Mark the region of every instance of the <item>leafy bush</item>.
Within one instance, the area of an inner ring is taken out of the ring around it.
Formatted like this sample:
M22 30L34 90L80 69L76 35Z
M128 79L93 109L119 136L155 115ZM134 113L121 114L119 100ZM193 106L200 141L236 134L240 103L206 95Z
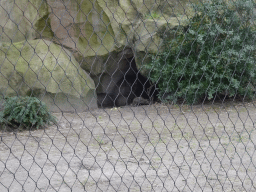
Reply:
M16 127L20 127L20 126L26 129L33 128L37 128L35 129L41 128L46 125L50 125L52 123L56 123L56 118L49 113L47 108L45 104L38 99L34 97L9 97L5 99L4 108L2 112L0 112L0 123L3 124L10 125Z
M195 13L193 17L188 20L188 25L184 27L179 27L174 33L172 38L165 37L164 42L166 42L164 51L160 54L152 56L152 62L146 66L150 71L150 79L158 85L159 89L159 98L163 100L167 99L175 102L179 99L183 99L190 104L196 103L207 97L209 100L217 96L223 96L228 97L239 96L248 98L252 98L255 88L255 55L256 45L255 41L256 33L253 25L253 10L254 4L252 0L225 1L221 0L213 0L198 4L192 4Z

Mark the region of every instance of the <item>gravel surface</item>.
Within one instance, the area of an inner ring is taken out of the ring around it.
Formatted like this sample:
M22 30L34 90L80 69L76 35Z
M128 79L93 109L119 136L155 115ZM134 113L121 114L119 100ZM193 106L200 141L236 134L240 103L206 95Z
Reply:
M256 136L254 123L256 114L255 102L245 103L239 103L230 102L223 104L219 103L189 106L167 105L162 104L134 107L128 106L120 108L102 109L77 114L65 113L54 114L60 123L42 130L18 132L0 132L0 192L37 191L49 192L56 191L73 191L77 192L84 191L185 191L256 191L254 180L256 173L256 159L255 148Z

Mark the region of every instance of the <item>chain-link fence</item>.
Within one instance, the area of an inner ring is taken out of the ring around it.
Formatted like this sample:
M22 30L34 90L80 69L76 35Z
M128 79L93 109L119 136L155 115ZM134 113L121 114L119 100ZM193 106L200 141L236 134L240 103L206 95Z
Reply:
M251 0L207 0L203 1L171 0L0 0L0 119L0 191L62 191L251 191L256 191L254 180L256 175L255 141L256 137L255 128L256 111L255 100L256 70L255 66L256 56L255 2Z

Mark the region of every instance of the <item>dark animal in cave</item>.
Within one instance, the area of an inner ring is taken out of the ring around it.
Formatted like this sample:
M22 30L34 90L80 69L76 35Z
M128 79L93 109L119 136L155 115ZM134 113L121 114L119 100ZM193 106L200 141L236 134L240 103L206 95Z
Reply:
M116 83L116 86L112 89L110 93L102 93L98 94L98 106L101 107L112 107L116 106L117 107L121 106L130 105L133 101L135 98L140 97L149 100L149 103L152 103L156 97L157 92L156 90L156 86L151 84L151 83L148 79L144 77L139 73L135 74L137 75L127 75Z
M97 101L98 107L104 108L107 107L111 107L115 106L115 96L111 94L102 93L98 93L100 94L97 94Z

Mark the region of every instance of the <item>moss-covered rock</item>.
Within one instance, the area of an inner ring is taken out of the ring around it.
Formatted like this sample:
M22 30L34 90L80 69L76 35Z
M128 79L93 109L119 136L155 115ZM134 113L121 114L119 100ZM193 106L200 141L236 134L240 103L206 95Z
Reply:
M188 0L177 1L173 0L79 0L74 1L52 0L0 0L0 7L0 39L1 44L0 63L0 80L6 84L0 84L0 93L7 95L28 95L33 94L42 97L51 106L62 106L61 110L69 111L74 104L74 109L83 109L90 103L93 107L97 103L92 100L95 87L88 74L94 79L98 92L107 93L114 88L116 83L130 70L136 68L131 66L131 58L135 57L137 67L143 75L147 77L147 72L143 68L145 62L149 62L148 54L158 52L162 45L162 35L166 29L173 29L182 23L181 21L192 14L188 5L192 2ZM56 44L47 41L33 40L35 39L48 39ZM89 73L84 73L80 67ZM12 45L7 42L12 42Z
M22 41L26 39L29 40L39 38L46 38L50 39L54 36L50 26L50 23L48 7L46 1L38 0L0 0L0 19L1 17L0 24L0 42L17 42Z
M190 15L187 6L188 0L183 0L178 3L173 0L136 0L132 1L128 0L98 0L94 1L88 0L66 1L56 0L47 0L48 4L52 11L51 18L51 26L54 33L58 39L58 43L63 45L72 49L77 60L80 64L82 68L99 76L105 67L108 56L114 53L119 53L126 49L133 49L135 56L137 52L145 53L152 52L156 52L159 47L160 39L157 32L164 26L174 27L178 25L182 17ZM121 58L116 58L117 61Z
M17 42L25 40L40 39L48 39L70 50L82 69L88 72L98 85L97 90L101 92L107 92L126 72L130 67L127 58L135 56L137 67L145 77L146 73L143 69L144 62L148 61L148 53L158 52L161 47L161 31L167 27L173 28L180 24L181 17L189 15L187 4L188 0L183 0L178 3L173 0L136 0L132 1L128 0L94 0L96 1L86 0L67 1L59 0L48 0L44 1L38 0L22 0L18 1L12 0L4 0L0 2L0 11L2 31L1 37L3 42ZM108 89L102 86L107 85ZM52 88L48 86L48 91Z
M11 44L9 43L2 43L0 46L2 51L0 53L0 94L7 96L19 96L32 95L41 99L50 107L51 111L83 111L89 108L96 108L95 87L94 82L86 72L80 68L74 57L69 51L49 41L43 40L32 40L30 41L25 41Z
M146 54L158 52L161 47L161 33L164 28L174 28L179 25L181 20L190 15L190 9L186 6L192 2L187 0L182 0L178 2L175 0L110 0L97 0L93 1L89 0L64 1L60 0L47 0L48 4L52 13L50 16L51 20L51 27L58 40L57 43L65 46L71 49L80 66L96 79L101 76L98 90L104 89L101 85L110 83L114 80L108 77L115 77L115 79L121 78L117 76L118 71L122 76L126 71L127 67L121 65L129 64L124 61L129 55L121 54L126 52L126 50L132 50L137 62L137 67L141 68L148 59ZM110 82L103 82L103 79L108 79ZM113 55L120 55L122 56L113 58ZM141 72L144 73L143 69Z

